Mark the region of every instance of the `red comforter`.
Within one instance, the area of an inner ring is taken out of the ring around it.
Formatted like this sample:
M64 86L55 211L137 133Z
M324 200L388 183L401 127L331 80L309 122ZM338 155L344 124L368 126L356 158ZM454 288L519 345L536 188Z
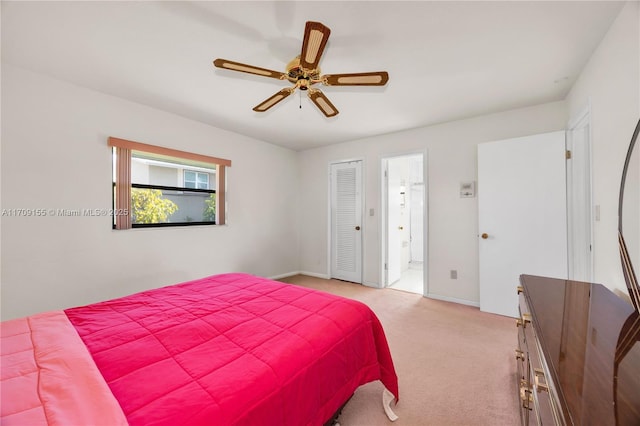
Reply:
M360 385L378 379L398 398L397 379L383 330L375 314L363 303L316 291L244 274L225 274L136 294L122 298L65 311L93 358L131 425L224 425L233 424L316 425L325 423Z

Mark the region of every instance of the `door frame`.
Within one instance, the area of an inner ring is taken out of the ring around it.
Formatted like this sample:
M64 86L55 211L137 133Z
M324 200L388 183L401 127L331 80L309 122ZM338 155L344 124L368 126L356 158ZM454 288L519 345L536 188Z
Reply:
M360 162L361 172L361 209L360 213L361 221L361 230L360 234L361 244L361 255L359 260L361 269L360 279L359 284L363 284L364 280L364 256L366 248L364 242L364 233L366 229L364 222L364 216L366 195L364 190L365 188L365 179L366 165L364 157L357 157L343 160L329 160L327 168L327 225L327 275L328 279L332 279L332 249L333 245L332 232L332 184L331 171L332 165L337 164L355 162Z
M573 279L572 251L571 224L571 191L573 187L573 176L571 173L572 168L575 161L581 161L584 166L588 167L589 177L589 233L589 243L591 248L589 258L589 276L587 281L592 282L594 277L594 229L593 184L593 156L591 106L590 98L584 107L568 121L566 133L566 149L572 151L572 157L570 161L568 160L566 167L567 178L566 182L567 188L567 263L568 279ZM575 151L573 146L572 131L586 124L588 127L586 148L588 151L588 158L576 158L573 154Z
M380 155L379 163L379 184L380 192L379 218L380 254L379 274L380 273L379 287L384 288L388 286L387 270L385 266L388 261L387 244L387 233L388 227L387 218L388 214L387 210L388 206L388 188L385 173L387 169L387 160L394 158L400 157L422 155L423 167L423 180L424 184L423 201L423 297L427 297L429 293L428 280L429 273L428 230L429 194L428 175L428 149L421 150L413 150Z

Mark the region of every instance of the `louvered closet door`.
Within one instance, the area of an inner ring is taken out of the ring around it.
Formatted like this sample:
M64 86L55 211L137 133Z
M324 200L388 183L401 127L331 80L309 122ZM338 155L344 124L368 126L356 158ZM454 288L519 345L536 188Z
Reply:
M362 162L357 160L352 162L331 164L331 277L343 280L362 283Z

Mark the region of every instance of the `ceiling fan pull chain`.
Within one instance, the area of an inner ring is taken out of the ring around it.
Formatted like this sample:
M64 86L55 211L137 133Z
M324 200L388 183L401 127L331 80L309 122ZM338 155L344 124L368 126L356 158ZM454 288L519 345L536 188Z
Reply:
M302 109L301 99L302 95L301 91L300 93L299 91L299 109Z

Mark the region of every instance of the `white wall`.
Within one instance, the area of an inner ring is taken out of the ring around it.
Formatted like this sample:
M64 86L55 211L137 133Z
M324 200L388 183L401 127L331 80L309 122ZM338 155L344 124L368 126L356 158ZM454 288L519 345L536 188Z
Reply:
M600 220L594 223L594 280L614 289L626 290L620 262L617 239L619 186L627 148L640 115L640 2L628 2L619 15L583 70L578 80L567 97L569 117L573 117L589 103L591 107L593 164L593 203L600 206Z
M2 64L2 208L91 209L111 207L111 151L107 146L107 137L111 136L229 159L233 162L228 175L228 225L219 227L190 227L143 229L120 231L111 230L111 217L2 217L2 318L7 319L43 311L84 304L217 273L240 271L271 276L298 270L296 213L293 207L297 198L297 161L295 152L163 112Z
M429 294L436 296L473 303L479 302L478 276L477 211L477 198L459 198L459 183L463 181L476 181L477 143L563 129L567 120L565 102L547 104L370 138L299 152L300 192L299 196L300 232L300 270L319 275L328 275L327 243L328 201L328 165L330 161L364 157L363 179L365 183L365 222L363 226L363 277L366 284L376 286L380 283L380 162L382 157L427 150L428 180L427 184L429 224L428 237L428 266ZM448 273L452 269L458 270L458 280L451 280ZM368 214L370 208L376 209L373 217Z
M229 226L112 231L110 217L2 217L2 319L7 319L36 312L88 303L215 273L237 270L272 276L300 270L319 275L327 275L328 162L364 157L365 211L375 209L374 217L365 214L363 279L369 286L380 283L380 158L392 155L428 151L429 290L432 295L474 303L478 298L477 198L461 199L458 195L459 182L476 180L476 147L478 143L558 130L587 103L591 102L594 163L594 203L601 206L601 220L595 224L595 279L611 287L624 289L616 242L618 188L625 150L640 112L639 2L628 2L564 101L359 140L297 153L209 126L2 64L2 208L109 208L111 204L111 158L105 138L113 136L231 159L234 163L229 174ZM449 269L458 269L458 280L449 279Z

